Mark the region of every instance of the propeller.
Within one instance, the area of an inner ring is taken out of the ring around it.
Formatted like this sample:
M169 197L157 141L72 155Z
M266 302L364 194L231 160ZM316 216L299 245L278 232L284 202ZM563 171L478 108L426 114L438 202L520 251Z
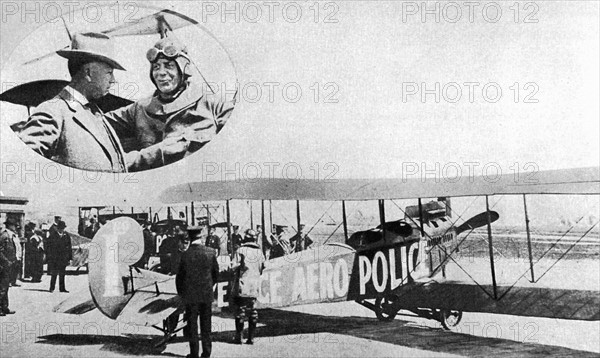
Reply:
M38 81L34 81L22 84L9 89L0 94L0 101L5 101L11 103L28 107L33 107L37 106L41 103L50 99L57 95L61 90L69 84L69 82L64 80L40 80Z
M487 212L483 212L478 214L466 221L462 224L456 228L456 234L458 235L466 230L470 230L484 226L488 223ZM490 222L494 222L499 219L499 214L494 211L489 211L490 217Z
M23 63L23 65L29 65L38 62L43 59L48 58L56 54L57 52L58 51L54 51L33 59ZM67 46L66 46L59 50L66 50L70 48L70 45L69 45Z
M102 33L111 36L120 36L143 35L159 33L163 38L166 33L167 29L172 32L176 29L190 25L197 25L198 22L184 15L168 9L163 9L163 10L118 26L108 30L102 31Z
M26 106L28 108L35 107L44 102L51 99L61 92L61 90L70 83L64 80L39 80L22 84L9 89L0 94L0 101ZM103 112L109 112L133 103L132 101L109 93L95 102ZM18 132L22 124L18 124L12 129Z
M56 51L54 51L29 61L23 63L23 65L27 65L35 63L43 59L50 57L56 53ZM69 41L72 41L72 35L70 30L64 17L63 16L59 17L62 19L65 29L69 38ZM65 50L69 48L69 46L65 46L65 47L60 50Z

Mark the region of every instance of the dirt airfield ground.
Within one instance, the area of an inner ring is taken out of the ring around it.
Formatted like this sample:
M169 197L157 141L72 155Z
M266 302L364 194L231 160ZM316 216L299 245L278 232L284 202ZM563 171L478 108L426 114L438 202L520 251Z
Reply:
M465 313L461 323L454 332L442 331L438 322L400 315L392 322L379 322L372 312L353 302L298 306L281 310L260 310L260 326L256 343L252 346L231 344L234 332L234 323L230 314L224 312L213 316L213 356L218 357L356 357L461 356L489 356L497 354L527 356L567 355L596 356L600 353L600 322L589 322L471 313ZM44 276L42 283L21 283L21 287L10 288L11 307L17 314L0 318L1 357L119 357L140 356L163 357L185 357L189 352L188 343L179 335L161 353L152 349L152 342L160 338L161 333L152 328L135 326L111 320L95 310L79 316L53 313L52 308L68 297L87 290L87 274L67 275L67 287L71 293L48 292L49 276ZM571 262L567 261L559 267L564 277L593 276L598 281L598 260L578 260Z

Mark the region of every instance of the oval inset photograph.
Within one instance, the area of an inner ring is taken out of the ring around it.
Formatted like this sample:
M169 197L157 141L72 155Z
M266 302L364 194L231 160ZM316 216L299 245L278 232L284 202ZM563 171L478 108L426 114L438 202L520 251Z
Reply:
M110 7L99 7L93 12L77 12L63 15L42 25L22 41L12 52L3 71L2 106L2 123L8 125L31 150L57 163L83 170L107 172L137 172L161 167L181 160L201 150L218 135L230 119L235 105L237 80L233 60L218 39L192 18L172 10L141 7L121 7L121 13Z

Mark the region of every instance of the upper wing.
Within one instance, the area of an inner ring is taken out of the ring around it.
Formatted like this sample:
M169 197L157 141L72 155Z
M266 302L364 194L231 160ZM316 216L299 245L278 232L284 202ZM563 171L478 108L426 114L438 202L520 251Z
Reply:
M202 182L192 182L173 186L165 190L161 195L161 200L166 203L236 199L249 200L364 200L389 199L407 199L411 198L472 196L510 194L600 194L600 167L591 167L533 172L528 176L508 174L497 177L465 176L450 180L410 178L384 179L355 179L303 180L265 178L249 180Z
M0 100L11 103L28 107L35 107L44 102L53 98L65 87L70 83L64 80L40 80L25 83L11 88L0 94ZM132 101L113 95L109 93L97 101L98 106L105 112L111 111L133 103Z

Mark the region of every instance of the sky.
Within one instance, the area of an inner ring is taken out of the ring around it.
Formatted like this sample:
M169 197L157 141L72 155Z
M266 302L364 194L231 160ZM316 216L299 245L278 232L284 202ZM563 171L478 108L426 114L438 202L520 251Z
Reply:
M462 3L427 2L430 10L439 6L439 22L432 13L426 16L421 2L354 1L342 2L272 2L270 6L260 2L148 2L156 8L169 8L199 21L203 26L174 31L185 41L206 78L230 88L237 80L241 95L232 117L219 136L200 152L172 165L148 172L125 175L93 174L58 166L27 149L7 126L27 115L23 109L0 102L1 191L6 195L29 196L34 207L44 208L83 203L152 203L165 187L183 182L257 176L296 177L300 170L304 179L402 177L408 167L418 166L418 174L451 175L443 169L476 165L475 175L490 167L508 173L600 165L599 63L599 3L591 1L513 2L480 3L472 11ZM21 63L70 44L61 22L43 23L52 16L54 3L66 9L64 2L28 2L30 13L24 12L21 3L2 2L0 59L2 91L13 83L49 78L68 79L65 59L55 56L26 67ZM145 53L156 39L151 36L117 38L118 58L129 71L116 73L119 94L136 100L152 93ZM116 7L104 7L100 19L93 23L97 3L78 2L69 25L73 30L102 30L154 11L134 2L122 3L117 16Z

